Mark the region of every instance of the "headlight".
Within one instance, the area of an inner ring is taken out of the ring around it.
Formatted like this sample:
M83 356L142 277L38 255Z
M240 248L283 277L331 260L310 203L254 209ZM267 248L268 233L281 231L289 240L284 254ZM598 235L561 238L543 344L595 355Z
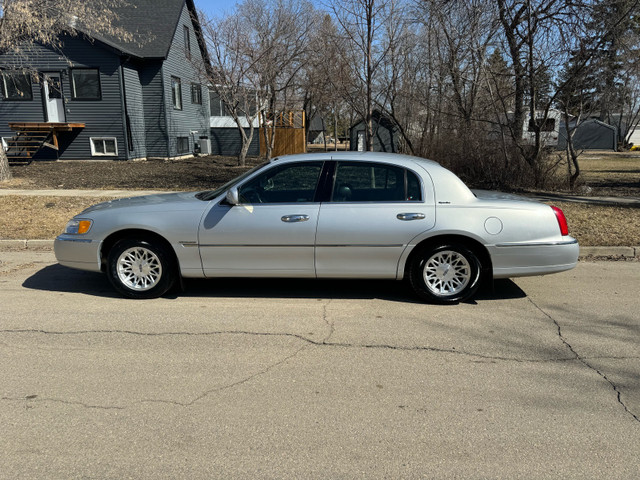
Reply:
M91 220L81 219L72 219L66 225L64 233L67 234L85 234L89 231L91 227L93 222Z

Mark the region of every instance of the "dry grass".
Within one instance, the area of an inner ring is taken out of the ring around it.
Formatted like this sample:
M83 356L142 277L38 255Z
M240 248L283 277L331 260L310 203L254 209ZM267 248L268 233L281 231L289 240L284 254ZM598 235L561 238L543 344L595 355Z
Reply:
M90 205L112 199L107 197L102 198L90 197L60 197L38 196L0 196L0 211L3 219L0 225L0 239L51 239L60 234L63 230L68 220Z
M630 196L640 197L640 152L593 152L584 154L579 157L581 172L579 180L581 184L591 189L591 195L602 196Z

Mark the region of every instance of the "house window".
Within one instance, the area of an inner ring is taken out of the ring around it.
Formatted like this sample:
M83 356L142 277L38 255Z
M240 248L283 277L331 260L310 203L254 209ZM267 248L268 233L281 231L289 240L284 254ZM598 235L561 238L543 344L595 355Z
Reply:
M115 137L104 137L100 138L94 137L90 137L91 152L92 156L118 156L117 146L117 142Z
M77 100L101 100L101 88L100 83L99 70L94 68L89 69L71 69L70 73L71 79L71 89L72 99Z
M191 51L190 36L190 32L189 27L185 26L183 26L184 42L185 52L186 58L191 58Z
M197 104L202 105L202 92L201 85L197 83L191 83L191 101L193 104Z
M187 137L177 137L177 153L180 154L184 154L189 153L189 138Z
M174 77L172 75L171 79L172 97L173 105L174 109L182 110L182 97L181 82L180 78Z
M556 123L554 118L538 118L535 120L535 124L541 126L541 132L554 132ZM534 126L531 121L529 123L528 132L534 132Z
M2 72L3 91L4 99L7 100L33 100L31 81L30 75L19 72Z
M226 116L225 105L224 101L220 97L215 91L210 91L209 95L210 101L210 116Z

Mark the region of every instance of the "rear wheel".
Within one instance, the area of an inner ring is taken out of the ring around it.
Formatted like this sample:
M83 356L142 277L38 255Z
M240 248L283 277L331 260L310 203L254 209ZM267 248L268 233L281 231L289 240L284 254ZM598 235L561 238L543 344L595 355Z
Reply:
M158 243L128 238L117 242L108 254L107 275L111 283L118 292L127 297L137 299L157 298L167 292L174 284L176 280L175 262L165 247Z
M409 281L414 291L422 298L430 302L444 304L453 304L467 299L474 295L479 286L481 274L481 265L475 254L465 246L458 244L442 244L422 250L415 255L410 266Z

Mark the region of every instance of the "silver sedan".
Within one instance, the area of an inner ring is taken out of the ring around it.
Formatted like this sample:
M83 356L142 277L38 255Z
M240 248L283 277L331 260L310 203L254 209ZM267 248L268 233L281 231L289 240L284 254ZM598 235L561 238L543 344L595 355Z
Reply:
M243 277L365 278L407 280L414 292L424 300L439 303L455 303L472 297L481 283L497 278L549 274L574 268L578 257L578 242L568 234L567 222L560 209L511 195L492 192L471 191L456 175L431 160L394 154L333 152L280 157L253 169L216 190L135 197L96 204L73 218L55 242L55 251L59 264L79 269L105 272L115 289L129 298L154 298L162 295L177 284L180 278Z

